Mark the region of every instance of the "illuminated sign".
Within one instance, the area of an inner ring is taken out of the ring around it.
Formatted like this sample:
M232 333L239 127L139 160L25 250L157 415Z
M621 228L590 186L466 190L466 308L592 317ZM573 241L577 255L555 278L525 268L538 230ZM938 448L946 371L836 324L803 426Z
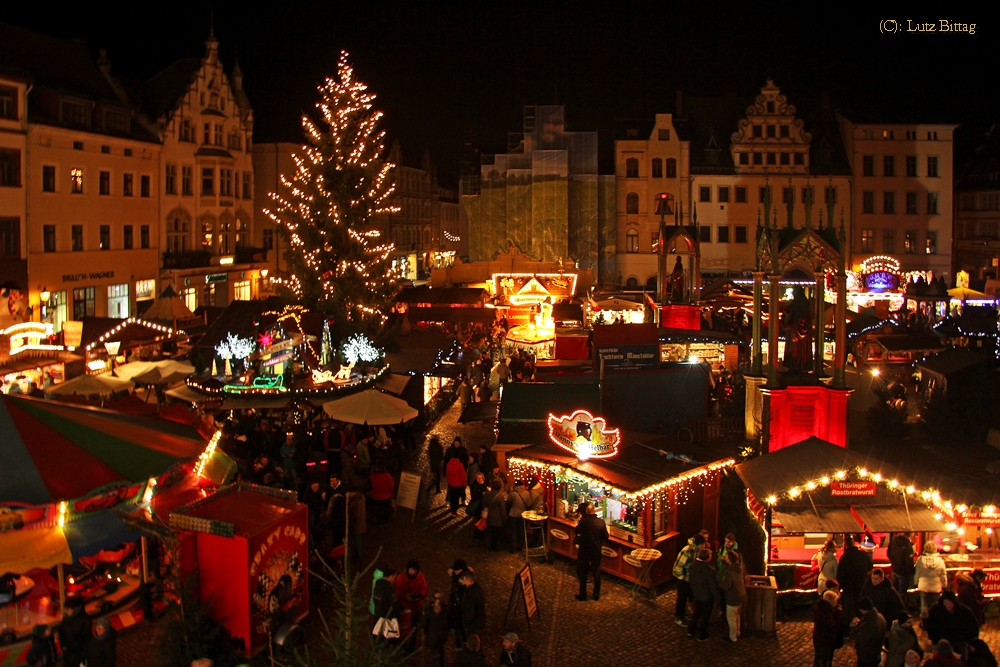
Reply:
M898 285L898 276L888 271L875 271L864 275L864 283L868 290L875 292L882 292L896 289Z
M140 280L135 282L135 291L137 299L144 299L153 297L155 290L155 279L147 279L145 280Z
M830 496L872 497L876 495L877 491L876 481L831 481Z
M558 417L553 414L548 415L549 436L553 443L571 452L581 460L596 458L610 458L617 454L620 441L620 429L609 429L605 419L593 416L585 410L577 410L569 416Z

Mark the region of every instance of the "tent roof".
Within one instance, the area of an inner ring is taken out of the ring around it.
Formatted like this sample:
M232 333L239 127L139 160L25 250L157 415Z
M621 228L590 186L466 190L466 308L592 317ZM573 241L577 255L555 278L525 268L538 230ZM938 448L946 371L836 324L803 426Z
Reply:
M196 457L205 449L205 442L192 427L161 420L120 414L95 408L83 407L24 397L0 397L0 468L6 473L0 476L0 501L14 501L38 505L84 496L95 489L111 483L142 481L161 474L177 460Z
M57 526L51 526L46 528L24 529L0 534L0 573L8 572L21 574L35 568L48 569L60 563L67 564L72 563L73 557L66 537L62 529Z
M866 460L864 456L814 437L800 443L786 447L773 453L762 455L736 465L737 472L754 496L761 500L773 495L779 495L791 488L802 484L805 480L816 479L837 470L866 466Z

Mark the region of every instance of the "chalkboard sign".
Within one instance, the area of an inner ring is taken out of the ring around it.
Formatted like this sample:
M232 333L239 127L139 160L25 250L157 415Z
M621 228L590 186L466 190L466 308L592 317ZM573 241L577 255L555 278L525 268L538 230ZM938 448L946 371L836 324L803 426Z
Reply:
M538 610L533 583L532 573L529 564L525 564L515 576L514 582L503 624L505 630L507 626L507 621L511 612L523 603L528 622L528 628L530 629L531 618L538 614Z
M401 507L412 510L415 516L420 492L422 484L422 477L416 474L407 472L402 472L400 478L397 494L396 503L397 508Z

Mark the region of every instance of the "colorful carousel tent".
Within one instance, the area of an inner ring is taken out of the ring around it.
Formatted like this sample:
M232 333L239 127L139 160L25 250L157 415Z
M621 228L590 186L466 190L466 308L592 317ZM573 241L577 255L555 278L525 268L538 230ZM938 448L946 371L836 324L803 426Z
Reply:
M192 427L163 420L146 418L31 398L3 396L0 400L0 471L0 501L38 505L83 497L96 489L112 483L142 482L162 474L178 460L197 457L205 450L206 442Z

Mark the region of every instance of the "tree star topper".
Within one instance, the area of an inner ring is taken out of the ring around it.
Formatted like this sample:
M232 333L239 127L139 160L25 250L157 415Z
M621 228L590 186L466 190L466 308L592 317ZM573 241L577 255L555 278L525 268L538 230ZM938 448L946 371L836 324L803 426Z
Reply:
M617 454L620 441L620 429L608 429L605 418L595 417L585 410L578 410L567 416L557 416L549 413L548 419L549 435L552 442L576 455L578 459L583 460L594 458L610 458Z

